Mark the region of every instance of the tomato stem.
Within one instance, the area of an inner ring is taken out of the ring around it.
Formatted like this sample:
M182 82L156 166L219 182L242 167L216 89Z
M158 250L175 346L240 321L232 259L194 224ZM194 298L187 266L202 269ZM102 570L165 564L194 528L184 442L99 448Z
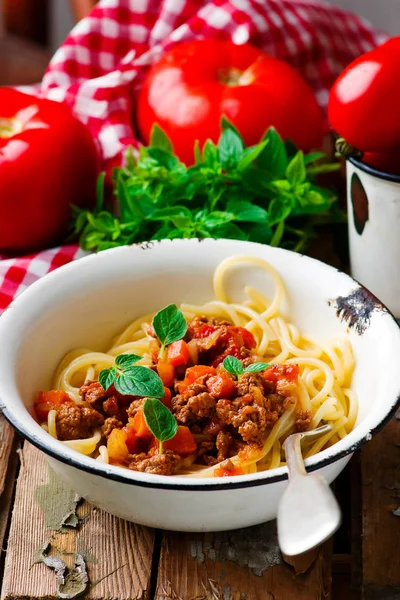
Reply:
M6 139L12 137L16 134L22 132L22 127L19 122L12 118L0 118L0 138Z

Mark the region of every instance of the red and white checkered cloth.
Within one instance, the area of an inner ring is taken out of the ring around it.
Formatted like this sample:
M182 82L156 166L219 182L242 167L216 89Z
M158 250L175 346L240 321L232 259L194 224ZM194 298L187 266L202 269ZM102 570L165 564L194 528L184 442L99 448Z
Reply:
M90 15L77 25L54 56L44 77L39 93L52 99L67 103L78 117L87 125L98 142L104 168L109 169L120 162L126 145L137 145L132 119L135 96L146 68L161 55L164 50L179 41L206 37L229 38L238 44L249 42L294 66L304 77L314 90L321 107L326 108L330 87L341 70L357 56L371 49L387 38L360 17L318 0L101 0ZM35 280L61 265L81 255L76 246L67 246L27 257L0 261L0 312L19 293Z

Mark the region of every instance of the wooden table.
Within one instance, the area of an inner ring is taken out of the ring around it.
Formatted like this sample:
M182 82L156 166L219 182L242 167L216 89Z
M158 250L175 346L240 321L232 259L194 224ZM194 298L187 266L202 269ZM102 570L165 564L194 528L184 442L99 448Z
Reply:
M344 515L343 525L334 538L316 551L298 558L290 565L284 561L277 546L275 522L237 531L208 534L187 534L157 531L118 519L78 499L48 468L43 454L27 443L22 443L0 415L0 542L2 549L0 567L2 582L1 600L57 598L57 580L55 572L39 560L50 557L60 559L67 567L67 588L61 588L66 595L87 588L84 597L92 599L117 600L327 600L400 600L400 517L395 514L400 504L400 421L395 419L355 456L336 482L335 490ZM71 572L76 562L87 572L88 583L82 583L81 573Z

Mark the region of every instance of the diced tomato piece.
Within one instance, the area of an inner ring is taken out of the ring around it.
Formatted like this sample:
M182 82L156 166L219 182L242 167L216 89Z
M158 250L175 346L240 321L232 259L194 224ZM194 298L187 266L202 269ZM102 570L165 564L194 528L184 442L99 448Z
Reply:
M264 378L275 383L279 380L284 378L290 381L293 381L297 379L299 375L299 366L296 364L290 363L288 364L280 364L274 365L266 370L264 373Z
M107 447L109 458L118 462L124 462L128 457L129 451L127 443L127 435L124 430L115 428L111 432L108 438L107 443Z
M223 477L232 476L243 475L244 473L242 468L238 467L236 467L232 470L225 469L221 467L220 467L214 470L214 477Z
M145 420L144 415L142 410L138 410L135 415L132 421L131 421L133 429L134 429L138 437L150 439L153 435L148 428Z
M136 431L132 425L130 423L122 429L126 436L126 444L128 448L130 454L137 454L141 452L147 452L148 444L148 440L137 435Z
M205 365L197 365L187 369L185 374L185 378L190 384L195 382L199 377L210 374L211 376L216 374L215 368Z
M206 383L207 388L210 394L216 398L230 398L235 394L237 390L235 382L226 375L222 374L215 375L209 378Z
M48 391L40 391L36 400L35 401L34 406L38 420L41 422L47 421L48 414L51 410L64 403L69 402L73 402L69 396L66 392L59 390L50 390Z
M185 377L183 381L179 383L178 387L180 393L183 393L189 385L193 384L199 377L206 375L215 375L216 371L214 367L203 365L195 365L197 366L190 367L186 370Z
M182 456L186 456L195 452L196 452L197 446L196 442L191 432L188 427L184 426L178 426L178 430L175 436L171 439L167 441L163 442L163 448L167 450L171 450Z
M247 349L252 349L256 347L256 341L252 333L245 328L243 327L236 327L234 328L242 338L244 347L245 345Z
M235 342L231 342L225 351L217 356L212 363L212 366L215 367L219 366L222 363L226 356L233 356L240 359L241 358L240 349L240 345L236 344Z
M168 362L175 367L182 365L187 364L189 357L189 351L186 342L182 339L171 344L168 348L168 354L167 352Z
M157 362L157 368L158 374L162 381L165 387L172 387L174 383L175 373L175 368L170 362L165 360L162 360Z
M159 399L161 402L170 409L172 408L171 399L171 392L169 388L165 386L164 387L164 397Z
M195 338L202 338L207 337L216 331L216 327L206 324L205 324L196 330L196 331L194 335Z

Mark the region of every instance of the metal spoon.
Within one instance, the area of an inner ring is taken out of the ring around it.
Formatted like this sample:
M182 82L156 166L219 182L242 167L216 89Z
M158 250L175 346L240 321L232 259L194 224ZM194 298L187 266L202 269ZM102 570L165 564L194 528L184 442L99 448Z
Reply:
M297 555L307 551L317 546L330 537L339 527L341 520L341 511L333 493L326 481L322 476L315 473L307 474L304 465L301 449L301 439L306 438L317 438L332 429L331 425L325 425L313 430L290 435L285 441L284 446L289 474L289 483L282 497L278 510L277 522L279 543L282 553L291 556Z

